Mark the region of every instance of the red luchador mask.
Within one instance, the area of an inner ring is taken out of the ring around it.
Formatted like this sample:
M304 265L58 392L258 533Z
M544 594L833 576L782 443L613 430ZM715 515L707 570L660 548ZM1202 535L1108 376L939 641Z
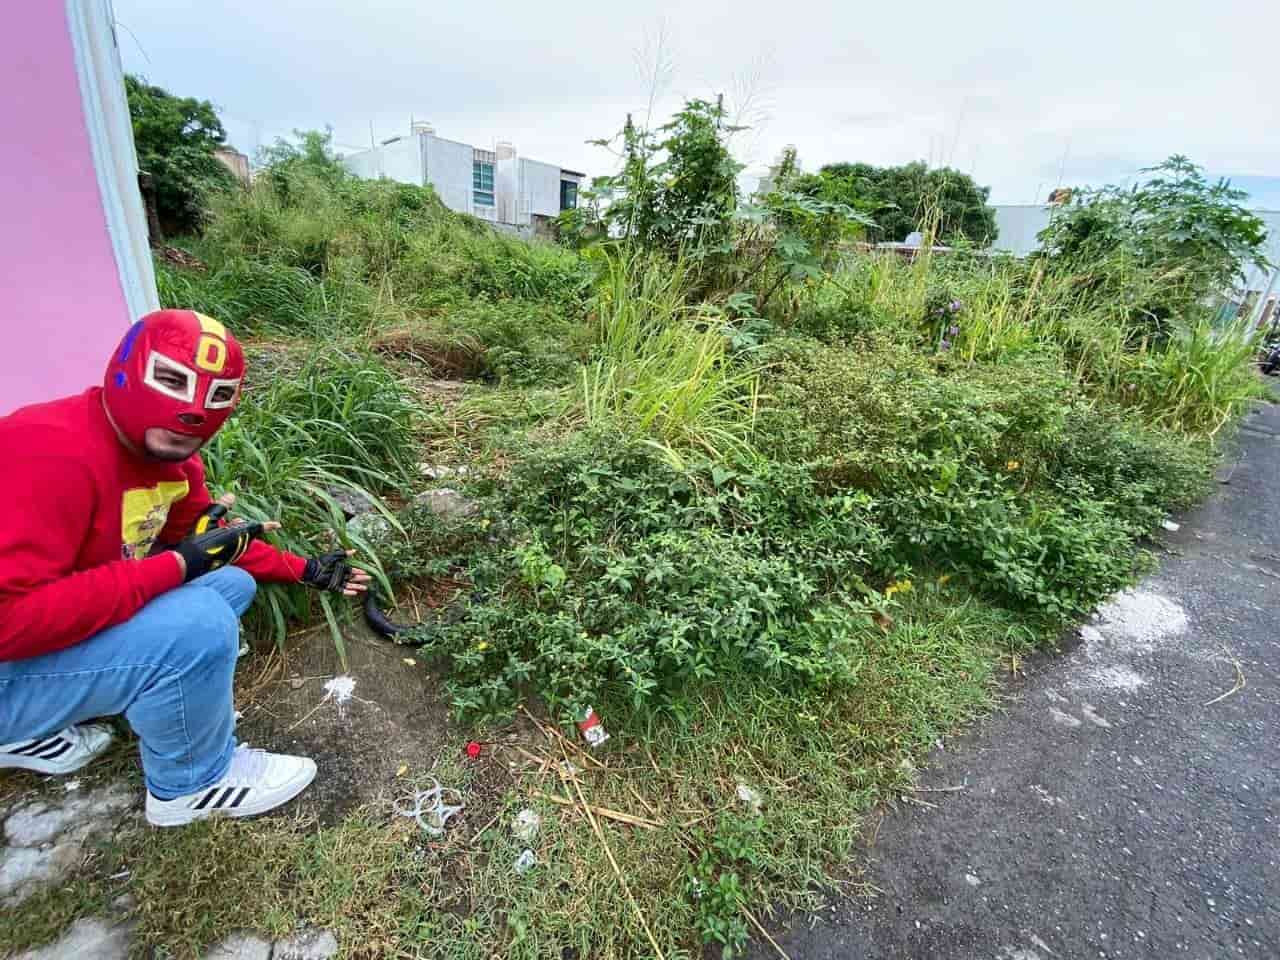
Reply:
M104 401L113 421L137 448L143 449L146 429L159 426L186 435L210 439L230 415L239 399L245 360L240 345L221 323L197 312L185 310L162 310L146 315L129 329L109 362L104 381Z

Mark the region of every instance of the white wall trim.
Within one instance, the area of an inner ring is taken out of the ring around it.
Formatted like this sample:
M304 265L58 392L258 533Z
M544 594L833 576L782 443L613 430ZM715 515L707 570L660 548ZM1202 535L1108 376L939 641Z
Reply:
M145 212L137 183L138 169L120 57L116 41L111 0L66 0L66 11L86 124L108 232L124 297L130 316L122 319L124 325L159 307Z

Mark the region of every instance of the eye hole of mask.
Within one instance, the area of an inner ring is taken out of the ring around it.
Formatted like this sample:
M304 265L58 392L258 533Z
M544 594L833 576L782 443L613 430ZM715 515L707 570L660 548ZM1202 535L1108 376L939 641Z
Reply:
M150 357L145 382L163 394L189 402L194 398L196 379L195 373L157 353L153 352Z
M219 409L229 407L235 402L240 381L236 380L216 380L211 383L205 402L206 409Z

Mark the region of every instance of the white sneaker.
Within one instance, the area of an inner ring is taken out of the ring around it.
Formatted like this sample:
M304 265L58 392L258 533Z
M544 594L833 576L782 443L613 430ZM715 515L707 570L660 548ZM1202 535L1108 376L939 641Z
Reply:
M110 728L102 724L84 724L70 727L50 736L0 745L0 768L22 769L44 774L66 774L78 770L107 749L113 738Z
M168 800L160 800L148 792L145 805L147 822L160 827L179 826L214 815L240 818L260 814L285 803L295 797L311 783L316 773L315 762L308 758L269 753L240 743L235 750L228 772L216 783L195 793Z

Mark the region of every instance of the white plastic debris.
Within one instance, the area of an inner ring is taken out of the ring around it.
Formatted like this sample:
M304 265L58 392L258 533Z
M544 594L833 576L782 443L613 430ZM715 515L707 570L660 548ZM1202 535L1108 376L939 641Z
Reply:
M513 820L512 827L512 833L516 838L525 843L531 843L539 831L541 821L538 813L528 807L520 811Z
M338 713L340 717L345 715L347 703L353 698L356 683L355 678L345 675L341 675L328 680L324 685L325 694L322 702L333 701L337 706Z
M1177 532L1180 528L1180 524L1166 518L1161 525L1163 529L1169 532Z
M333 698L337 704L343 704L352 698L356 680L352 677L343 675L332 678L324 684L326 699Z
M524 874L535 865L537 861L535 855L531 849L525 849L514 862L514 869L517 874Z
M464 808L459 791L441 787L438 781L431 777L434 786L430 789L416 792L408 799L410 805L402 805L398 802L393 803L393 808L397 814L414 819L425 832L434 837L443 836L446 823ZM444 797L446 793L454 795L457 799L457 804L444 804Z
M763 799L758 791L749 786L741 783L737 785L736 792L737 796L750 810L753 815L759 815Z

